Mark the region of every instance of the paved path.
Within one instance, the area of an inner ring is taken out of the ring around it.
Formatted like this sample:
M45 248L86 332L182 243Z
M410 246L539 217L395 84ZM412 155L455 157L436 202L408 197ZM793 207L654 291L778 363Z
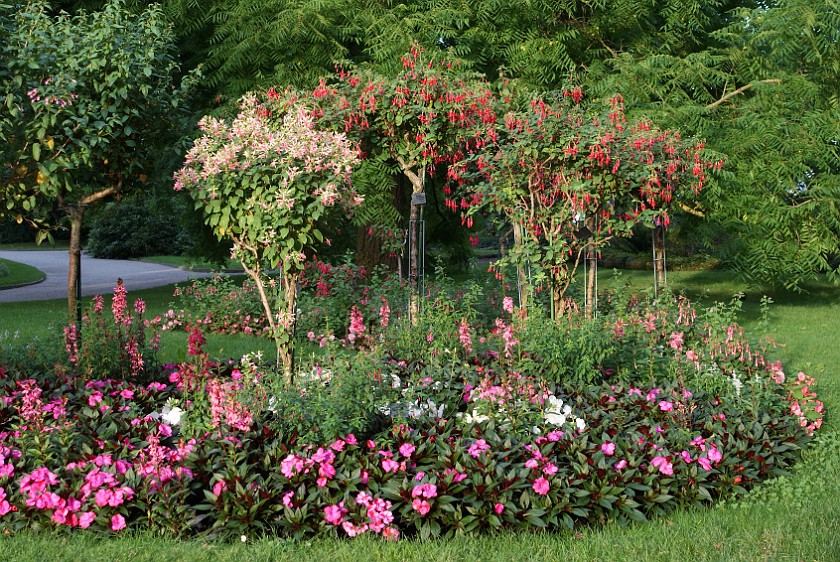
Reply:
M145 262L126 260L112 260L91 258L83 254L81 259L82 289L83 296L90 296L98 294L107 295L111 293L116 284L117 278L122 278L128 291L156 287L212 275L208 273L193 272L173 267ZM0 258L30 265L46 273L45 280L37 284L11 289L0 289L0 302L8 302L57 299L66 299L69 267L69 256L67 251L43 250L45 251L0 251Z

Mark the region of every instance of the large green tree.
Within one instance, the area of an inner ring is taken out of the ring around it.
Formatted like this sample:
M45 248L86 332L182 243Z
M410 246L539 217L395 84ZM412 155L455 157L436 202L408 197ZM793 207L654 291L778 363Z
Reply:
M0 109L0 140L3 146L0 173L0 214L26 220L44 232L69 223L71 233L68 308L72 319L76 309L82 219L87 208L108 198L118 197L130 188L141 187L154 168L160 149L172 150L177 140L177 124L184 90L173 83L178 69L173 34L159 7L151 7L135 16L116 0L99 12L51 16L47 2L34 0L21 8L4 22L8 31L0 48L3 105Z
M836 0L788 0L730 13L731 24L712 33L705 48L689 54L661 52L621 52L607 60L587 78L604 93L618 89L625 93L628 106L649 115L661 124L707 140L707 147L728 155L727 173L708 187L699 206L688 211L703 218L708 235L707 244L718 246L730 262L752 280L777 282L793 289L818 272L827 272L836 281L840 281L837 258L840 241L840 29L840 3Z

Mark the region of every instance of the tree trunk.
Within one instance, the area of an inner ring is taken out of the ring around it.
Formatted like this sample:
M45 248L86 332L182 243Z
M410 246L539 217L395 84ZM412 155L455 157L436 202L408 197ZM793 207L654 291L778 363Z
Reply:
M585 303L585 316L588 320L593 318L597 308L597 291L596 287L597 271L597 255L596 246L594 242L594 238L591 234L587 242L585 261L586 260L587 271ZM584 224L590 233L595 233L595 216L590 216L585 219Z
M84 210L84 206L80 205L70 209L69 213L71 221L69 256L68 291L68 320L71 324L76 323L78 328L80 326L81 308L80 298L81 292L81 272L80 267L81 245L81 229Z
M409 316L413 324L417 323L420 307L420 287L419 264L419 233L420 205L412 203L410 208L408 240L409 244L408 267L408 279L410 291L409 302ZM416 190L412 193L422 193L422 190L418 192Z
M656 295L667 286L666 266L665 257L665 229L663 225L659 224L654 226L653 233L653 262L655 281L655 293Z
M383 251L381 238L374 234L370 234L371 224L358 229L356 240L356 250L355 261L357 265L361 266L370 271L378 265L384 265L391 271L396 271L397 267L398 257L390 252Z
M519 306L526 310L530 300L531 288L524 265L521 259L516 263L518 288L520 301ZM521 250L522 238L522 225L516 222L513 227L514 245Z
M402 158L397 157L404 174L412 184L412 201L410 207L408 241L409 245L408 266L408 279L410 292L409 301L409 316L413 325L417 321L420 308L419 243L419 225L421 205L415 203L413 195L424 194L424 181L412 168L417 164L405 162Z

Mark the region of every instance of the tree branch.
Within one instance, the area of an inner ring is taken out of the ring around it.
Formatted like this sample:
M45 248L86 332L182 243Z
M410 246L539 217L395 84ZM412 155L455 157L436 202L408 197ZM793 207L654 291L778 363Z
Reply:
M705 217L705 212L701 210L690 207L686 204L680 201L677 201L677 205L685 212L698 217L703 218Z
M706 109L713 109L735 96L740 94L749 89L758 83L770 83L777 84L781 83L781 79L777 79L768 79L752 82L741 87L725 95L718 100L706 106Z

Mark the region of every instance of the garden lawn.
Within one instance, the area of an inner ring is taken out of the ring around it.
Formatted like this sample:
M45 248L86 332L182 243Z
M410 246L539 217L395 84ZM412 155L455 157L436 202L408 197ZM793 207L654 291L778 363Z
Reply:
M449 541L387 543L366 537L349 540L317 540L295 543L247 538L245 543L221 544L206 538L182 541L144 535L107 538L84 533L43 535L31 534L0 538L0 560L243 560L560 560L677 560L687 558L698 560L799 560L840 561L840 423L835 413L840 411L840 346L836 345L840 328L840 289L817 283L804 294L770 293L776 304L771 306L769 332L780 345L778 353L789 376L802 369L817 379L816 389L828 412L823 425L791 475L762 484L740 502L699 510L681 510L648 523L622 528L614 525L599 529L579 529L574 532L506 534L473 538L462 537ZM725 271L670 273L672 286L703 287L704 301L727 300L738 290L745 292L743 320L749 334L760 336L759 299L766 291L748 290ZM41 303L0 304L0 330L20 330L23 337L31 335L33 321L61 320L64 301L49 301ZM210 353L234 356L254 348L252 339L245 338L241 343L226 335L208 346ZM165 309L171 299L171 288L132 292L128 298L144 297L153 315ZM622 279L638 286L651 277L640 272L622 273ZM601 289L611 282L610 275L602 276ZM177 342L164 340L166 348Z
M6 274L0 276L0 289L35 283L45 279L45 274L36 268L28 265L0 258L0 270L4 269Z

